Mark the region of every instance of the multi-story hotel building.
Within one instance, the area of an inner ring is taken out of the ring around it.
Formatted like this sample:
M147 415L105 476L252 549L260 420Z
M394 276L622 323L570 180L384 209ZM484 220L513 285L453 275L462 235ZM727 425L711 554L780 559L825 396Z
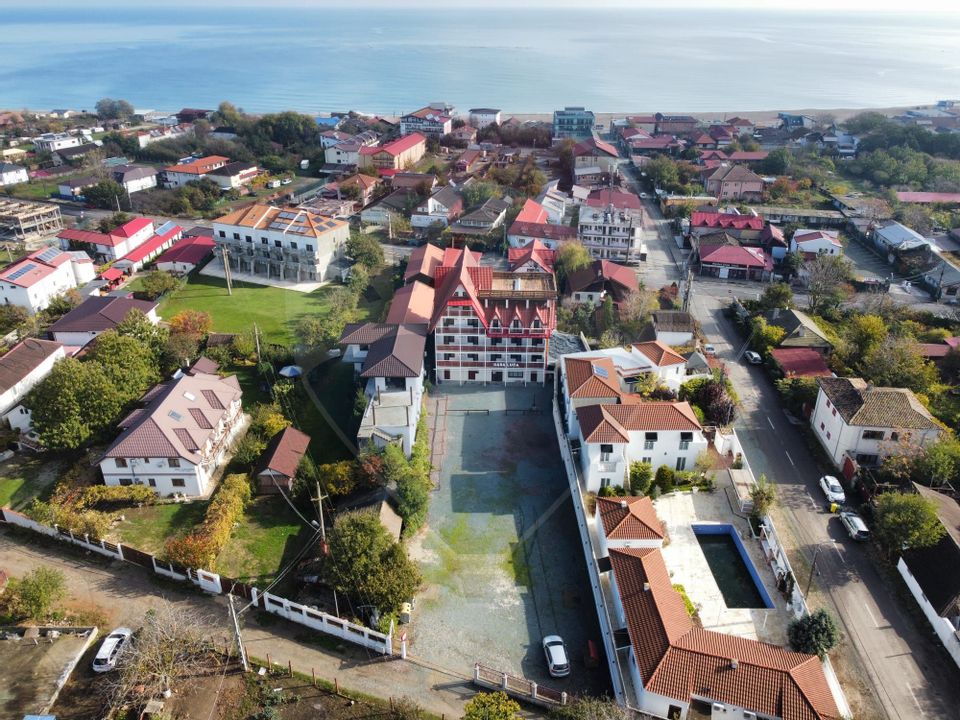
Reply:
M256 204L235 211L214 221L213 228L218 253L226 246L232 270L289 282L318 282L335 277L344 254L344 247L349 235L349 224L343 220L316 215L301 209L288 209Z
M639 197L613 187L592 192L579 213L578 238L593 258L624 262L637 255L641 246L642 208Z

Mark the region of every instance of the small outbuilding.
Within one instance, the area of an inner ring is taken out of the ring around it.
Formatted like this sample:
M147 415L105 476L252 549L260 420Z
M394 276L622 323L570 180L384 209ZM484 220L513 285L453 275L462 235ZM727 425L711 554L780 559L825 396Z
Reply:
M310 442L310 436L292 427L287 427L273 437L261 457L260 466L257 473L258 491L264 494L275 494L292 491L297 470Z

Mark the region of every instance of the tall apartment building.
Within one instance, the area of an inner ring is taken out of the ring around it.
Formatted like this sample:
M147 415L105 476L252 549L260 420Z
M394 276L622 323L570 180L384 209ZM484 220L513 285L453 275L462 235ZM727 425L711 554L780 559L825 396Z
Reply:
M642 223L642 208L639 198L631 193L614 188L593 191L579 212L578 238L593 258L625 262L633 257L637 257L640 250Z
M569 138L580 140L592 137L595 120L594 113L582 107L567 107L562 110L558 110L553 112L553 140L557 140Z
M226 246L231 269L281 281L296 282L315 282L335 278L339 262L343 257L345 244L349 236L349 224L345 221L313 214L301 209L288 209L256 204L235 211L214 221L213 230L218 253Z
M406 135L412 133L417 133L438 138L451 132L453 107L444 103L435 103L403 116L400 122L401 135Z
M434 280L436 289L433 314L429 328L434 333L436 365L435 378L437 382L544 383L546 378L549 338L556 325L557 292L554 276L550 273L511 273L480 266L476 253L460 251L454 263L441 265L436 269Z

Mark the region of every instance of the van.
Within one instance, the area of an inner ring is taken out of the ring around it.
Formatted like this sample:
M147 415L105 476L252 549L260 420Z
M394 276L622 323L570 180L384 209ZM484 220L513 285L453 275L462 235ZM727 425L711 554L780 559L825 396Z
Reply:
M866 541L870 539L870 532L863 520L854 512L846 511L840 513L840 520L846 530L852 539L859 541Z

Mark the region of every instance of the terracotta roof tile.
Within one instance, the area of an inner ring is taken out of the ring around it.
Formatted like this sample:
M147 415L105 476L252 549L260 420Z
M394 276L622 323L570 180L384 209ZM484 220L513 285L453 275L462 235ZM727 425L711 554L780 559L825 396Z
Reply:
M273 437L261 457L259 472L270 470L276 473L291 478L295 476L300 462L307 450L310 440L310 436L292 427L287 427Z
M609 539L650 539L655 540L664 538L663 527L658 518L649 497L607 498L597 496L596 512L604 529L605 536Z
M571 398L603 398L614 397L619 398L622 393L613 361L609 357L586 358L571 358L564 358L564 366L566 374L568 391Z
M681 364L686 362L685 358L661 341L654 340L646 342L634 343L632 347L650 359L653 363L659 367Z
M622 443L629 442L629 431L693 431L702 429L688 402L647 402L639 399L625 404L604 404L585 406L577 409L577 416L585 443Z

